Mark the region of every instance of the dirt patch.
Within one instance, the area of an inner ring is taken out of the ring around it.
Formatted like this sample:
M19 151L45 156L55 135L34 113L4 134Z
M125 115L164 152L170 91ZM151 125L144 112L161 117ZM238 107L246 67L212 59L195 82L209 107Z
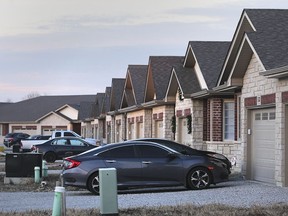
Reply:
M0 192L44 192L53 191L55 190L56 182L56 181L60 181L60 176L58 175L50 175L47 177L45 177L41 180L45 181L46 184L35 183L23 184L4 184L4 175L0 175Z
M260 216L283 215L287 215L288 209L288 205L277 205L261 207L259 206L254 206L250 208L239 208L222 205L214 204L212 205L198 206L190 205L168 206L155 207L147 208L149 207L138 208L120 209L118 213L122 216L135 216L133 215L142 216L157 216L162 215L169 216L173 216L177 215L182 216L213 216L217 215L226 216ZM0 216L24 216L28 215L33 216L45 216L52 215L52 210L48 210L46 211L30 211L19 213L15 212L7 213L0 213ZM93 215L100 215L100 209L84 209L79 210L73 209L67 209L66 215L80 216Z

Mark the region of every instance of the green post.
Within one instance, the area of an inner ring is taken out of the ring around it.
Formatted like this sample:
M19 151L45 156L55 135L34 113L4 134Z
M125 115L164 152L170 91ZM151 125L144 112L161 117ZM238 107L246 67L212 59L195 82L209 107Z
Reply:
M65 188L60 186L56 186L55 189L54 201L53 206L52 216L65 216L66 214L66 209L65 192Z
M34 166L34 177L35 183L40 183L41 179L40 178L40 167L36 166L35 168Z
M48 175L48 168L47 164L45 160L42 160L42 177L47 177Z

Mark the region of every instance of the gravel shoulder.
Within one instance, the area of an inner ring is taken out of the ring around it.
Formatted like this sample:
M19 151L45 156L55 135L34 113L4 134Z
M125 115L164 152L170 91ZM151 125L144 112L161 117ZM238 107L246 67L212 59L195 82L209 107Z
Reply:
M199 191L187 190L183 188L138 190L123 191L118 194L118 209L145 207L176 206L190 204L198 206L212 204L221 204L236 207L264 206L278 204L288 204L288 188L283 188L275 186L263 184L251 181L239 180L235 181L230 181L214 186L208 189ZM20 211L24 211L33 209L48 210L53 207L54 192L1 192L0 195L1 205L0 212ZM100 208L100 197L96 196L85 190L81 191L72 191L66 190L66 208L69 209L71 208L80 209ZM19 203L19 196L21 200Z

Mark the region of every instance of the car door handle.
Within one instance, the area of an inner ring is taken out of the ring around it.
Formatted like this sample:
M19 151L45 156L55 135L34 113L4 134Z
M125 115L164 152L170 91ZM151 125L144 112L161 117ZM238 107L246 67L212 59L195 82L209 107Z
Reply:
M142 161L143 164L151 164L153 162L149 161Z
M107 163L115 163L117 161L115 160L106 160Z

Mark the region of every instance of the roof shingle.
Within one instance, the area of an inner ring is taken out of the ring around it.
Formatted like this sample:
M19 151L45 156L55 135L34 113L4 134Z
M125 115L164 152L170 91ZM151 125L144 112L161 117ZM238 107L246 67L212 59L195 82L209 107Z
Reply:
M94 102L96 95L68 95L66 96L41 96L26 100L15 103L13 103L0 107L0 122L8 122L6 123L13 122L33 122L50 112L55 110L67 104L72 104L80 106L81 102Z

